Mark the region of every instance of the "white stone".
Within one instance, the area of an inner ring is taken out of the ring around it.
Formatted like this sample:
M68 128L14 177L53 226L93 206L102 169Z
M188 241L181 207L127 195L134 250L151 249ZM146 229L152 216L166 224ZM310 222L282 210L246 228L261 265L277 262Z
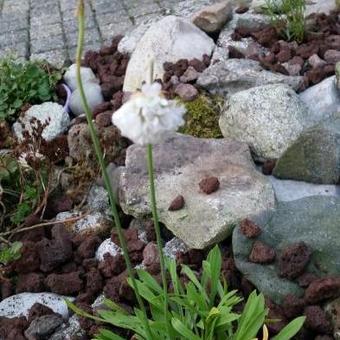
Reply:
M189 249L188 247L183 241L176 237L174 237L174 238L167 242L165 244L163 249L164 255L172 259L176 259L177 254L180 253L184 253L188 251Z
M305 197L316 196L333 196L340 197L340 187L336 185L325 185L309 183L300 181L288 180L282 180L278 179L273 176L268 177L272 184L274 189L275 195L278 201L282 201L285 202L297 200Z
M24 125L24 129L32 135L32 119L35 119L41 122L43 125L47 123L47 125L42 132L42 136L46 141L50 141L66 131L70 123L70 119L68 114L61 105L51 102L46 102L39 105L34 105L26 111L23 117L19 118L17 122L13 124L13 130L17 138L21 141L23 140L23 131L22 124Z
M153 149L155 164L155 181L157 202L160 221L177 237L185 242L190 248L201 249L220 241L229 236L235 224L243 218L265 213L275 207L274 193L271 184L268 179L256 170L247 145L227 139L205 139L177 134L163 143L154 145ZM145 155L145 148L137 145L131 145L127 151L126 166L122 169L120 181L120 204L124 212L137 218L142 218L150 215L150 208L149 185ZM200 191L199 182L208 176L216 176L220 183L219 189L209 195ZM177 211L168 211L170 204L177 195L184 195L185 204L183 208Z
M86 82L88 83L84 83L84 90L87 101L90 108L92 110L98 105L104 102L104 99L102 94L100 85L97 84L92 82ZM70 107L73 114L77 116L82 114L84 111L82 102L79 89L76 89L72 94L70 100Z
M0 302L0 316L4 317L11 318L22 316L28 317L29 310L35 303L39 303L52 309L55 313L59 313L64 319L68 319L69 314L65 299L74 300L74 298L61 296L53 293L21 293L19 294L13 295L5 299Z
M135 49L138 43L142 38L151 25L155 22L159 21L162 17L160 16L153 16L152 18L144 21L133 29L133 30L125 35L119 43L118 46L118 51L121 53L131 55Z
M87 214L82 217L79 216L83 213L76 211L72 212L63 212L56 215L56 221L60 222L61 221L70 219L80 217L73 222L68 222L64 225L73 232L81 234L100 234L108 230L112 227L112 224L102 212L97 211Z
M219 123L222 133L225 137L232 138L247 143L250 147L257 159L275 159L280 157L287 148L299 135L306 126L311 125L308 109L293 90L286 85L280 84L255 87L232 95L225 104Z
M204 31L208 33L212 33L218 31L223 27L226 22L232 18L232 4L230 0L224 0L226 1L219 2L215 4L207 6L203 8L194 14L191 19L194 24L198 27Z
M63 324L57 331L50 336L49 340L71 340L75 338L82 338L85 336L85 332L81 327L79 321L79 316L75 314L69 318L68 322Z
M114 257L120 254L122 254L122 251L120 247L113 242L112 242L110 238L104 240L98 248L96 252L95 257L98 261L103 261L104 259L104 255L107 253Z
M151 69L153 62L153 79L162 78L164 73L163 66L164 62L175 62L181 59L191 59L195 58L202 59L203 54L211 55L215 45L212 39L187 20L173 16L168 16L157 22L152 25L141 39L132 55L127 68L124 83L124 91L134 91L141 87L143 81L149 81Z
M301 99L306 105L310 111L314 116L318 117L318 120L325 119L329 118L334 113L340 112L340 93L337 88L336 83L336 76L332 76L313 86L304 91L299 95Z
M72 64L65 73L63 78L65 82L73 92L75 90L78 88L77 81L76 68L76 64ZM98 83L98 81L95 75L92 70L92 69L85 67L81 67L80 72L83 84L90 82Z
M299 76L288 76L264 70L257 61L245 59L220 59L219 62L213 63L205 70L201 74L197 80L197 84L212 93L227 96L253 87L271 84L286 84L295 89L299 88L303 80L303 78Z

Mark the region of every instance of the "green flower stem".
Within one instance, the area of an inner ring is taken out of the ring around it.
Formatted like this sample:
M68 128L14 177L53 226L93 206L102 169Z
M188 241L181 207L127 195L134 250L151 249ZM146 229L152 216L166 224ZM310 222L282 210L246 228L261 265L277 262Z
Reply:
M156 234L157 243L159 254L160 260L161 274L162 278L164 301L164 313L167 330L170 339L172 338L171 335L172 334L169 321L168 312L168 304L169 306L168 295L167 283L166 274L165 261L163 251L163 246L161 237L160 230L158 215L157 210L155 189L154 178L154 171L152 149L152 145L148 143L147 148L147 162L149 178L150 188L150 192L151 206L154 223L154 227Z
M96 130L92 120L93 116L88 104L84 91L80 73L81 59L83 47L84 35L84 0L79 0L78 7L78 26L79 30L76 61L77 65L77 81L83 105L95 151L102 173L105 186L109 196L111 208L120 243L123 250L123 254L126 264L129 276L130 276L133 287L138 303L143 315L145 329L148 340L152 340L153 338L149 323L147 317L145 306L139 293L134 274L134 271L129 256L126 242L121 225L116 205L116 198L113 192L110 180L106 169L106 165L104 160Z

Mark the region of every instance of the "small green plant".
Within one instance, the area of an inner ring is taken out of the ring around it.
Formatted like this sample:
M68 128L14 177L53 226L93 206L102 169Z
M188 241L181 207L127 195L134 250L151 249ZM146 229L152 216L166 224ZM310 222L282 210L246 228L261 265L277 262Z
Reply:
M272 23L280 32L287 40L292 41L302 42L305 36L305 16L304 14L306 6L306 0L266 0L265 10L266 14L270 16Z
M2 248L0 248L0 264L5 265L20 258L21 254L20 252L22 245L22 243L20 242L15 242L10 245L6 245Z
M38 104L52 99L54 95L54 91L56 84L61 78L61 72L52 69L46 64L28 61L23 62L17 61L10 57L0 60L0 121L6 120L9 121L13 121L16 117L24 104Z
M165 326L164 305L165 299L163 289L151 275L143 270L139 270L137 284L141 296L147 301L151 317L149 321L152 332L152 338L147 338L141 317L141 311L136 307L131 315L124 308L107 299L105 303L109 310L98 311L99 317L85 313L68 301L69 307L82 316L94 319L94 320L131 331L135 338L140 340L145 339L150 340L154 339L193 340L253 340L258 334L265 323L268 311L265 305L264 296L253 291L248 298L242 313L235 312L235 307L243 300L237 295L237 291L228 291L226 283L221 280L221 266L222 260L219 247L215 246L209 253L206 261L202 265L202 273L200 278L186 265L182 265L182 275L187 276L188 282L184 286L177 273L176 261L172 260L167 260L167 267L170 274L173 293L169 295L169 312L171 319L170 335ZM299 317L286 326L273 340L289 340L299 331L304 322L305 317ZM95 339L102 340L122 340L123 338L104 328Z

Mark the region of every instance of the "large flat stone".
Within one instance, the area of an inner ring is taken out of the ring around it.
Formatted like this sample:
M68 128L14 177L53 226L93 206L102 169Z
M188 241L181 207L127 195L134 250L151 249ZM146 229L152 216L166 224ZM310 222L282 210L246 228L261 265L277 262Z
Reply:
M176 135L165 142L154 146L156 193L160 221L178 237L184 241L189 247L201 249L220 241L230 235L236 223L247 216L260 215L266 216L267 211L275 207L274 193L269 180L255 169L248 147L244 144L227 139L201 139L189 136ZM121 171L119 198L121 206L125 213L140 218L150 214L149 188L146 164L146 150L140 146L134 145L127 149L126 165ZM218 190L209 195L200 191L199 183L202 179L211 176L216 176L221 184ZM175 211L168 210L171 203L179 194L184 197L185 205L181 210Z
M289 202L283 202L279 203L277 209L268 223L262 226L262 232L257 239L274 248L276 252L276 258L278 258L285 247L294 243L303 242L309 246L313 251L307 271L322 277L340 274L340 255L339 251L340 243L340 236L339 232L340 224L340 198L319 196L315 196ZM304 291L294 282L280 277L276 260L273 264L263 265L249 262L248 258L255 239L249 239L242 235L238 227L234 231L232 240L235 263L237 267L245 277L250 281L263 293L275 302L280 303L286 294L293 294L300 297Z
M299 88L302 82L302 77L298 76L288 76L264 70L257 61L246 59L225 59L221 58L215 63L213 63L202 73L198 79L197 84L212 93L227 96L253 87L274 84L286 84L295 89Z

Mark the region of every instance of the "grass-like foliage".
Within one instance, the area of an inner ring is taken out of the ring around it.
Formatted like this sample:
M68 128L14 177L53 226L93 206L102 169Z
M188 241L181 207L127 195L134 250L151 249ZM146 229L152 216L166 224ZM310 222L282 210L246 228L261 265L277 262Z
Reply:
M61 78L61 74L59 71L53 70L46 64L28 61L18 61L10 57L0 60L0 121L6 120L9 121L13 121L18 114L21 107L25 104L39 104L47 101L52 100L56 84Z
M306 0L266 0L265 12L269 15L274 26L278 28L281 33L287 40L292 41L302 42L305 36L305 16Z
M7 264L20 258L21 256L20 249L21 251L22 243L20 242L15 242L10 245L6 245L2 247L4 248L0 248L0 265L7 265Z
M241 314L234 309L243 300L237 294L236 290L228 291L227 284L221 280L221 268L222 260L219 248L215 246L210 252L207 258L202 265L202 273L199 279L187 265L182 265L182 272L188 279L188 283L184 284L180 281L177 271L176 262L172 260L167 260L167 267L171 277L171 284L173 288L173 292L169 294L169 306L168 315L171 322L171 334L166 330L164 310L164 296L163 289L153 277L145 271L138 270L137 286L140 294L147 303L149 311L149 322L152 332L152 340L167 339L208 340L254 340L264 326L263 339L266 339L266 329L265 324L268 311L265 305L264 296L254 291L249 297ZM130 331L134 335L134 339L140 340L144 339L151 340L147 337L143 323L141 311L136 307L131 315L120 306L109 300L105 301L108 310L102 310L98 312L99 316L93 316L84 312L71 303L68 303L69 307L80 315L120 328ZM299 317L286 326L273 340L289 340L299 331L304 322L305 317ZM109 330L103 328L95 339L102 340L122 340L123 338Z

